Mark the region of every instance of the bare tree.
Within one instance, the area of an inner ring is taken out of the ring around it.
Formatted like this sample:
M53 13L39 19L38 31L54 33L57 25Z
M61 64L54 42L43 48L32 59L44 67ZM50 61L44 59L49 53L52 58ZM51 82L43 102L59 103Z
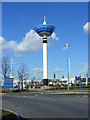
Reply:
M21 82L22 80L22 84L24 80L25 82L26 83L27 78L28 80L28 74L29 76L28 71L28 67L24 64L22 64L17 72L18 72L18 78ZM22 90L23 88L23 83L22 85Z
M10 74L10 66L9 57L7 56L3 56L2 59L2 74L4 77L4 78Z

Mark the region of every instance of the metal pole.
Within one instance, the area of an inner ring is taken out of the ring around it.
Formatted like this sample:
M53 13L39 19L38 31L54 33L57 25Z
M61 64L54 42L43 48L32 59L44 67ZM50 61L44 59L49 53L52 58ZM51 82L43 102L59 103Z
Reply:
M68 59L68 46L67 48L67 69L68 81L68 92L69 90L69 70Z
M12 61L12 57L11 60L11 77L12 75L12 63L13 65Z
M75 77L75 93L77 90L77 77Z
M23 74L22 85L22 89L23 91L23 86L24 76L24 72Z
M80 76L79 77L79 90L81 93L81 87Z

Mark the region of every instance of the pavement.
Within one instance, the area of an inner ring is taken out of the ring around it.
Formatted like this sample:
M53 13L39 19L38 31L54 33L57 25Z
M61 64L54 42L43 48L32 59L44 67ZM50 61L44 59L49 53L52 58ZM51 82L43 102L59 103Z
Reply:
M57 91L58 92L52 91L48 92L44 91L39 91L35 92L27 92L21 93L23 92L3 94L2 97L2 107L3 109L7 109L13 111L19 115L23 118L88 118L88 95L86 94L79 95L77 94L64 94L61 92L63 94L61 94Z

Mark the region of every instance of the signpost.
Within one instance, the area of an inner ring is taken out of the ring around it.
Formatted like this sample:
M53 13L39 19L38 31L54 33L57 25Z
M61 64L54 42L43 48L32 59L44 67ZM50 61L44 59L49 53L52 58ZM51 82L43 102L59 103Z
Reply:
M12 93L13 83L13 78L9 78L9 76L7 79L7 76L4 80L4 84L5 92L6 94L6 90L7 88L11 89L11 93Z
M81 91L81 87L80 76L76 76L75 79L75 93L77 90L77 80L79 80L79 91Z

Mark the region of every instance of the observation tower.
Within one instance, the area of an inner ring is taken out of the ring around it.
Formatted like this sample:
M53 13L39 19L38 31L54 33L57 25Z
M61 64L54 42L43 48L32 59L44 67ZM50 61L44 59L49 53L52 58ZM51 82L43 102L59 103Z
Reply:
M48 69L47 60L47 37L52 36L50 35L54 32L55 28L54 26L47 24L46 23L45 17L44 15L44 20L43 24L37 26L33 29L37 32L37 34L43 38L43 79L44 85L48 85L48 74L47 67Z

